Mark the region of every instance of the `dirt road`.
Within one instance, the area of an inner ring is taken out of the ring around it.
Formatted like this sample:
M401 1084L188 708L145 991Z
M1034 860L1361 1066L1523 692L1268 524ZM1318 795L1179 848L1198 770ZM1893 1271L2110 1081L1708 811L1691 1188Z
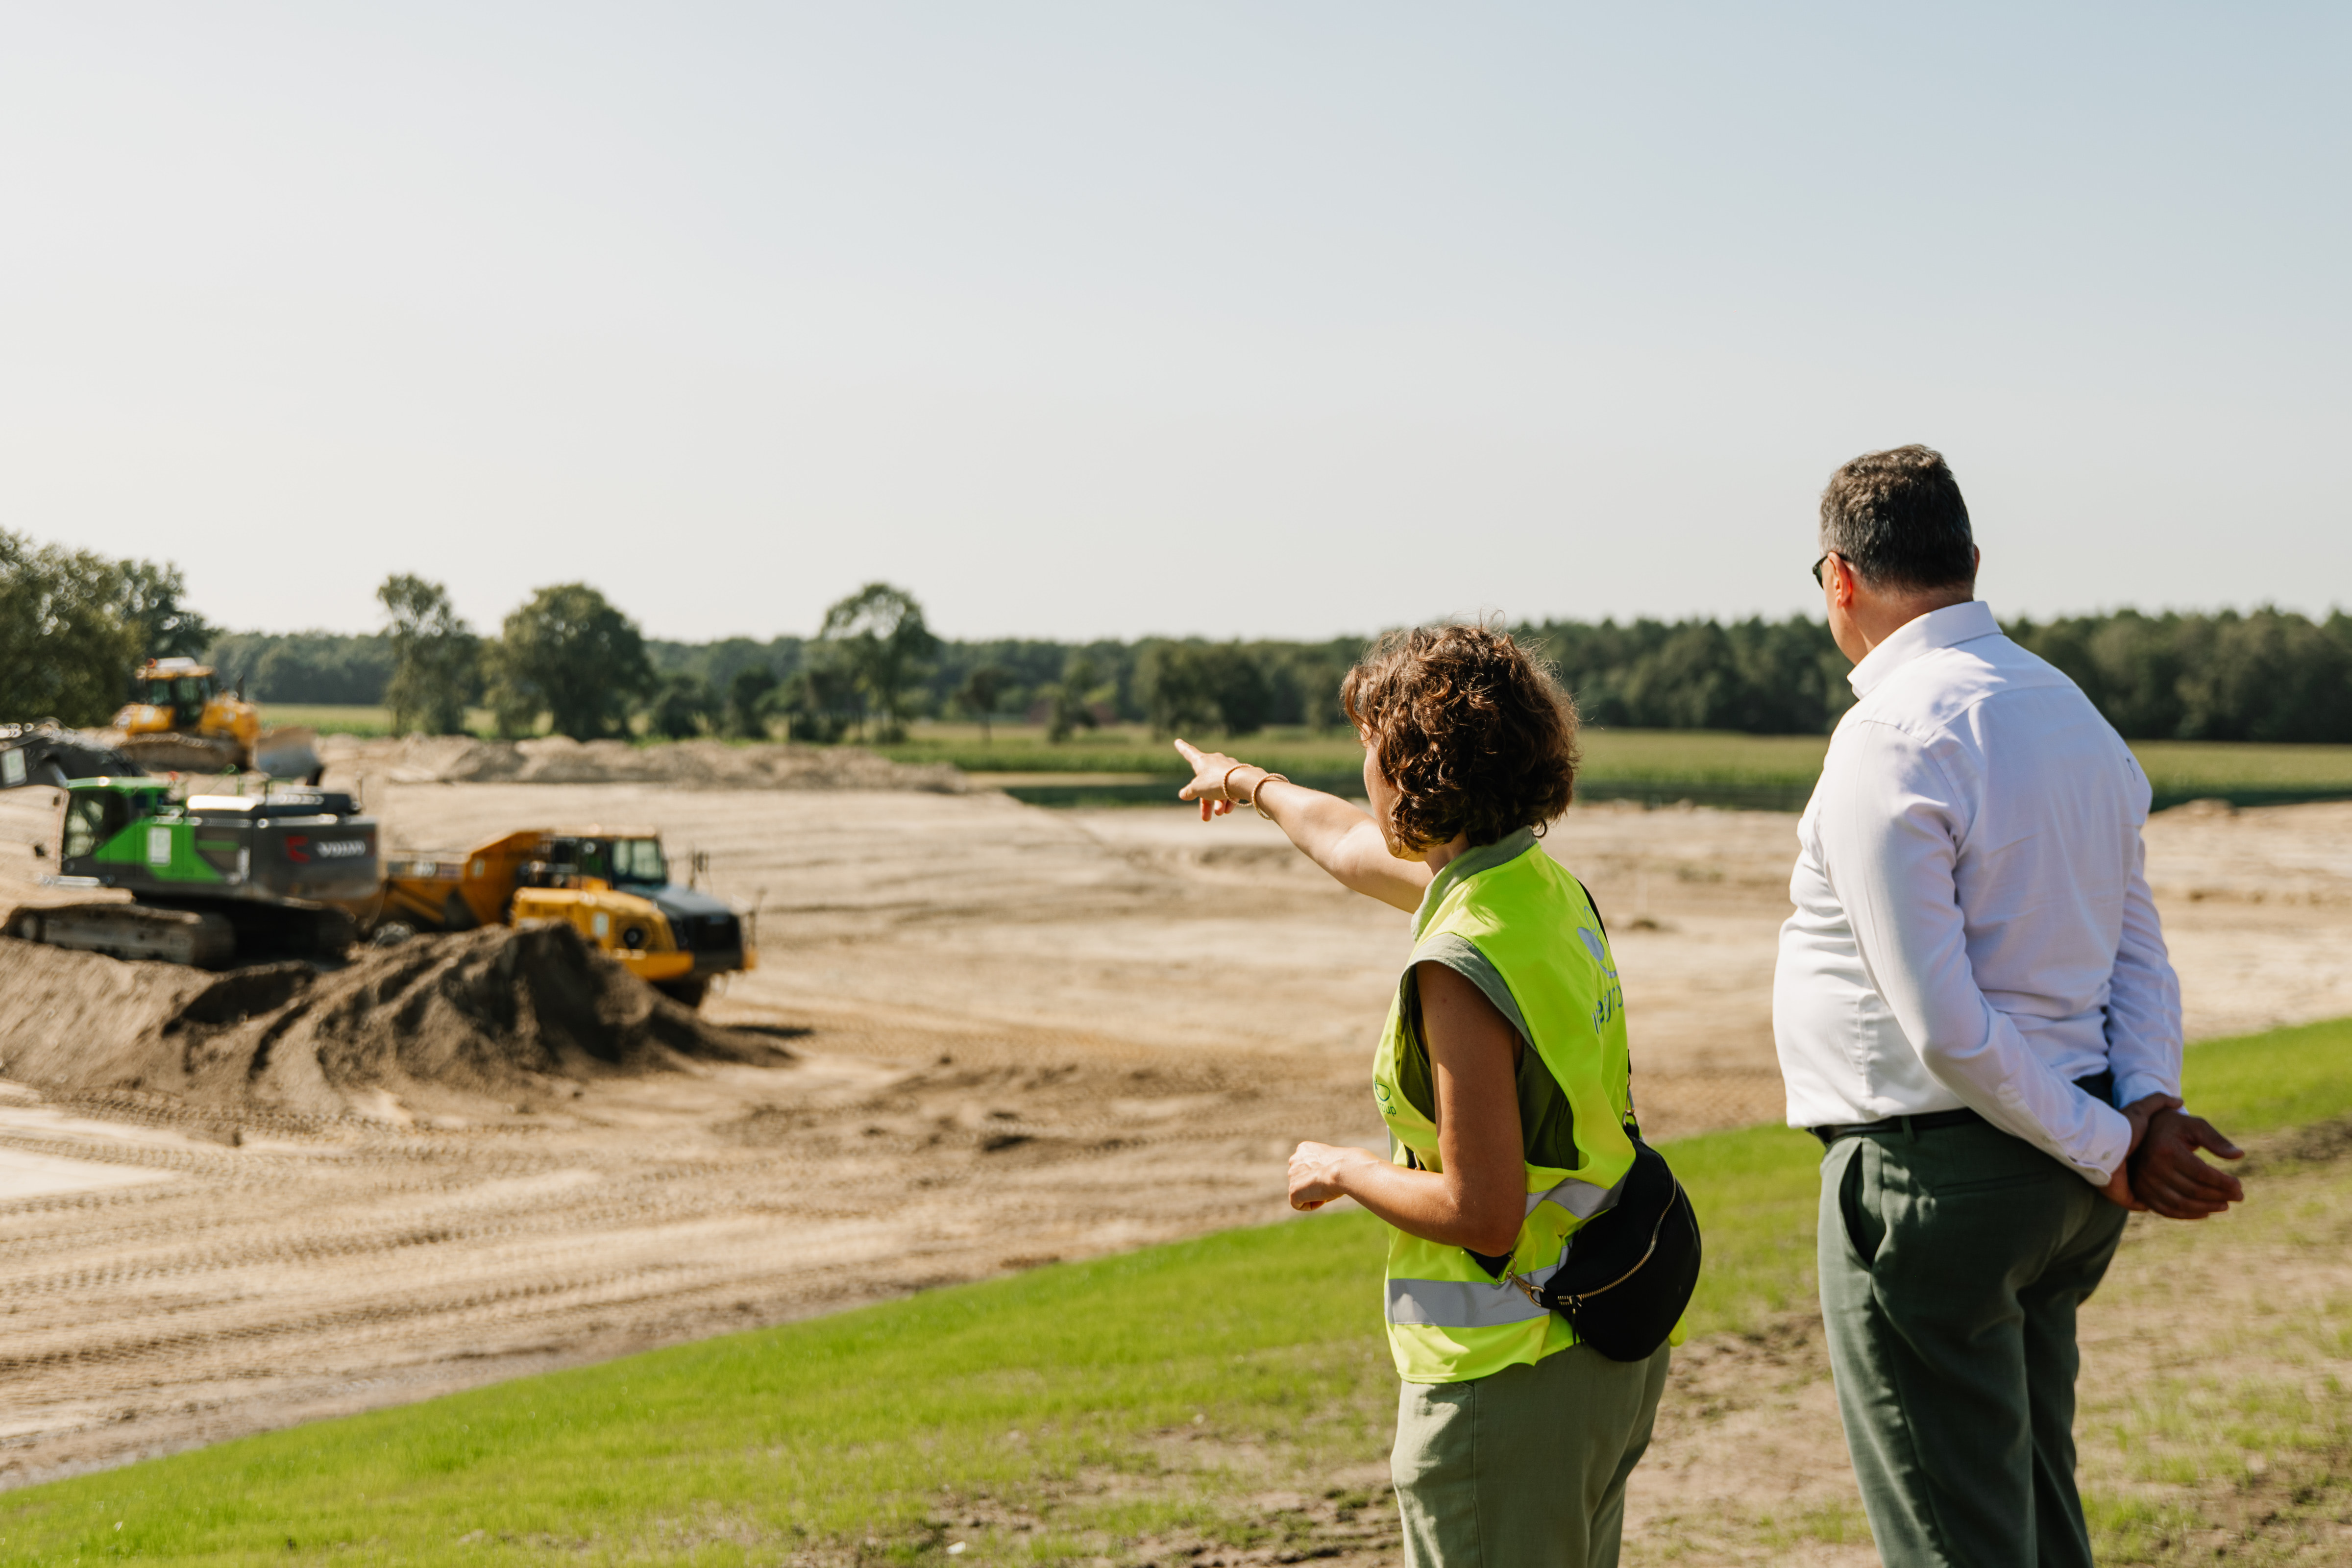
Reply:
M1181 811L1045 812L988 795L660 790L647 785L374 784L394 843L455 847L520 825L641 822L710 856L718 891L759 905L762 965L709 1004L716 1019L768 1033L800 1056L789 1068L710 1066L650 1079L587 1082L564 1108L406 1129L385 1114L195 1122L154 1095L0 1089L0 1484L1063 1258L1282 1216L1280 1165L1298 1136L1376 1142L1363 1083L1369 1046L1407 941L1405 918L1333 889L1254 818L1202 826ZM1575 810L1548 842L1592 885L1617 934L1646 1121L1663 1133L1777 1116L1768 990L1794 824L1786 816L1589 808ZM2352 805L2162 817L2149 830L2151 868L2176 945L2196 1035L2352 1011ZM0 844L0 904L39 896L29 855Z

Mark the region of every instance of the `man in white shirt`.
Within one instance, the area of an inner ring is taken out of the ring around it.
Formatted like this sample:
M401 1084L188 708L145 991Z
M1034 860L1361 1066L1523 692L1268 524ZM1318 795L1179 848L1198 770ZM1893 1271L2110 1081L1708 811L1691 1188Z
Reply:
M2145 876L2141 835L2151 791L2131 752L2068 678L2007 638L1974 592L1978 553L1959 488L1939 455L1919 446L1865 455L1838 470L1822 497L1818 580L1858 701L1839 722L1804 817L1775 982L1775 1034L1794 1124L1825 1144L1819 1256L1823 1317L1848 1443L1876 1543L1888 1568L2089 1568L2089 1544L2073 1478L2076 1308L2100 1282L2132 1208L2198 1219L2242 1196L2238 1182L2194 1152L2239 1152L2181 1105L2179 994Z

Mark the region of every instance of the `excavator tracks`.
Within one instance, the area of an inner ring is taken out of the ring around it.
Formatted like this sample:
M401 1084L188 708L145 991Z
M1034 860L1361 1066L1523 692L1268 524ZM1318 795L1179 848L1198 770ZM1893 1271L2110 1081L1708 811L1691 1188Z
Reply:
M100 953L124 961L153 961L215 969L227 964L236 950L236 928L221 912L170 909L132 903L87 903L13 910L5 926L5 934L24 941Z

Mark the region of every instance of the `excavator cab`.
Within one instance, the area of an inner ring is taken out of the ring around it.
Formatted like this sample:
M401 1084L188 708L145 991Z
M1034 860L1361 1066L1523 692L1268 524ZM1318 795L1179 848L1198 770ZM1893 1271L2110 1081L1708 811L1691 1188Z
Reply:
M122 790L108 788L72 792L68 798L61 834L60 855L68 862L89 858L130 825L133 816L131 795Z
M214 695L212 671L202 668L171 674L160 673L152 665L132 679L131 701L169 715L171 729L191 731L201 731Z
M130 704L116 718L117 726L132 735L172 733L193 735L214 733L234 735L249 725L240 723L247 706L215 689L213 669L184 657L151 660L131 679Z

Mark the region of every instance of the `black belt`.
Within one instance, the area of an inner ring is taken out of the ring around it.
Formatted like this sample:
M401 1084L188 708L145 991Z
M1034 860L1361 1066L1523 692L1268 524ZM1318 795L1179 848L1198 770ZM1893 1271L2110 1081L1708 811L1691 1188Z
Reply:
M1868 1122L1817 1126L1808 1130L1826 1147L1842 1139L1863 1134L1898 1132L1911 1134L1983 1121L1982 1115L1971 1109L1962 1108L1949 1110L1885 1118ZM2102 1102L2112 1103L2114 1087L2112 1072L2105 1071L2075 1080L2075 1087Z

